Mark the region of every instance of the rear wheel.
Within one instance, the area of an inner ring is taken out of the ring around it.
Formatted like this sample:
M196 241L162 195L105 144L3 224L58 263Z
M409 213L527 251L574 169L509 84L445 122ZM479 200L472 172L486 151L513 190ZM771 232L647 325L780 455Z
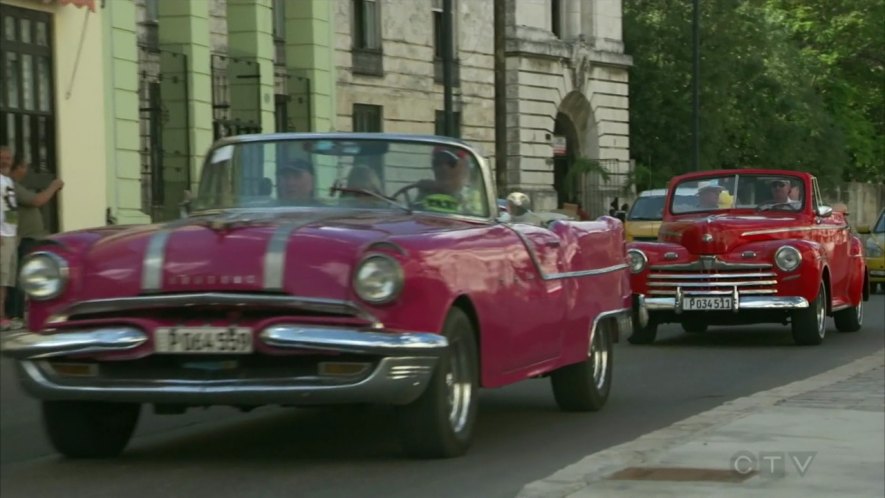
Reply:
M43 421L51 443L56 450L69 458L106 458L118 456L127 445L136 426L140 412L140 404L85 401L44 401L42 405Z
M448 350L440 358L426 390L416 401L398 408L403 445L410 455L425 458L446 458L462 455L469 448L477 412L476 399L478 388L478 357L474 328L468 316L461 309L453 308L446 319L443 331L449 342Z
M654 342L656 338L657 327L657 323L650 318L644 327L638 327L634 325L634 330L628 340L631 344L649 344Z
M834 320L837 330L841 332L855 332L861 330L863 319L863 300L861 299L856 307L850 307L834 313Z
M597 329L589 344L587 358L579 363L566 366L551 373L551 383L555 399L560 408L565 411L597 411L603 407L607 400L611 388L613 359L612 335L610 331L610 322L604 322Z
M683 329L686 333L697 334L706 332L708 327L707 324L702 322L698 320L689 320L681 323Z
M799 345L818 345L822 343L826 333L826 308L827 292L822 280L816 298L810 303L808 308L792 310L792 333L795 343Z

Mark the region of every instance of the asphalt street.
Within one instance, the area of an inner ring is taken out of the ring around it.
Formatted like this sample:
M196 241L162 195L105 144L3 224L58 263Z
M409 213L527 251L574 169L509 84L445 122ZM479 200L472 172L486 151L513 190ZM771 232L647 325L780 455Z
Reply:
M411 460L403 455L398 445L389 408L307 409L264 408L245 414L225 408L194 411L179 416L157 416L144 408L137 433L124 455L111 461L68 461L53 453L42 432L38 404L20 390L9 359L0 360L0 497L30 497L261 497L514 497L525 484L542 478L587 455L627 441L728 401L826 371L885 347L885 296L878 294L867 304L864 330L840 335L831 323L823 346L794 347L788 326L715 328L703 335L684 335L679 327L663 327L658 343L637 347L623 341L615 348L614 387L608 403L601 412L588 414L561 413L555 405L548 380L540 379L482 393L475 443L466 457L448 460Z

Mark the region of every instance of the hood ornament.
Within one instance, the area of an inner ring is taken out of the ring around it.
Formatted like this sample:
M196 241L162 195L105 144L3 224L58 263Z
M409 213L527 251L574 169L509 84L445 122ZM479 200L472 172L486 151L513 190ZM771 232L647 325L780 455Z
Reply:
M713 242L714 238L712 234L707 233L702 236L702 241L706 243L710 243Z

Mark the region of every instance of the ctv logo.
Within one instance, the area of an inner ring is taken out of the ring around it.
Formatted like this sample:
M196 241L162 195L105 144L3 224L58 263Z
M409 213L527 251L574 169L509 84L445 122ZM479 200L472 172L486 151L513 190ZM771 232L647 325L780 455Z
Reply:
M781 477L786 475L788 467L802 476L808 471L818 452L812 451L770 452L760 452L756 453L744 450L734 454L731 459L731 469L739 474L744 475L752 473Z

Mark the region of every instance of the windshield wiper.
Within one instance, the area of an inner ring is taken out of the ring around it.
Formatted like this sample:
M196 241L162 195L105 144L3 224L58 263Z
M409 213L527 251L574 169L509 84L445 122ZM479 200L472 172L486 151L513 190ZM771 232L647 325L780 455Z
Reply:
M368 189L333 186L330 190L334 192L364 194L379 199L404 211L409 214L412 214L412 209L399 203L394 200L376 192Z

